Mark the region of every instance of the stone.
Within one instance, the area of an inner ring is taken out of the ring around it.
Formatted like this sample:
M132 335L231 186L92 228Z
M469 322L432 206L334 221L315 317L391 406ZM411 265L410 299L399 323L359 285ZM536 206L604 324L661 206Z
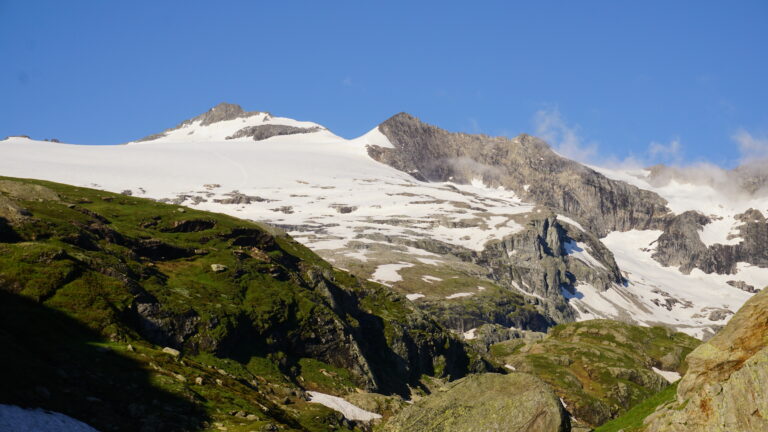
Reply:
M408 432L413 431L428 432L497 431L524 432L564 432L570 430L570 420L558 398L546 384L532 375L517 373L506 375L488 373L476 375L471 375L456 381L406 407L387 422L382 429L386 432Z
M763 289L744 304L724 328L708 341L691 352L686 359L689 368L678 384L677 400L664 406L645 419L647 432L681 432L694 430L704 432L739 431L768 431L768 331L768 290Z
M227 266L220 264L211 264L211 266L210 266L212 271L217 273L226 271L228 268Z
M174 357L178 357L182 354L181 353L180 351L173 348L168 347L164 347L162 350L162 352L170 355Z

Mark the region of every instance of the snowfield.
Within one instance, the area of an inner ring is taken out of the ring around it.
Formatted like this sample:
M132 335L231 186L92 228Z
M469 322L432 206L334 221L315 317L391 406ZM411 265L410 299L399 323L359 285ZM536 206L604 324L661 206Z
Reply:
M742 280L755 286L768 286L768 270L739 263L737 275L706 274L696 268L687 276L674 267L665 267L651 258L653 251L653 243L662 232L633 230L626 232L613 232L601 240L613 253L617 264L628 281L627 286L615 286L612 290L601 292L587 284L578 285L576 294L564 293L580 312L579 320L598 318L608 318L630 320L646 325L668 324L695 337L703 338L711 334L713 324L724 325L730 317L752 294L727 285L727 280Z

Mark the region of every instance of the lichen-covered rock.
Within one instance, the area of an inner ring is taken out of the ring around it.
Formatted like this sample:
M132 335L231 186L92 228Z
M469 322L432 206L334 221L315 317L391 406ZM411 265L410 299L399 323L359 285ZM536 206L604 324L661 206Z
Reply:
M493 374L472 375L452 383L404 409L390 420L382 429L386 432L485 432L489 431L530 432L563 432L571 430L568 416L557 397L545 383L530 374L514 373L509 375Z
M678 386L677 400L664 406L646 419L647 432L658 432L698 431L707 432L750 431L768 431L768 340L768 291L764 290L748 301L718 334L695 350L687 358L689 368Z

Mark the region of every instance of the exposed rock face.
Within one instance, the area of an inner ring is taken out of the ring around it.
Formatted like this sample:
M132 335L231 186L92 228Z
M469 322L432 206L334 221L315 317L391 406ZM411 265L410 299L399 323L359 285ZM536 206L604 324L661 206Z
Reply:
M184 121L178 125L165 131L136 140L136 142L151 141L166 136L167 132L179 129L199 121L201 126L206 126L218 122L253 116L262 113L257 111L249 112L245 112L241 106L222 102L212 108L208 111L195 117Z
M533 295L538 299L540 308L557 322L569 322L574 320L574 314L562 294L561 289L567 289L572 291L577 281L590 284L601 290L606 290L614 283L621 283L623 279L610 251L595 237L560 223L554 215L546 215L538 218L533 218L526 224L526 230L508 237L502 241L490 243L476 259L477 263L489 269L489 278L511 290L519 290ZM587 247L586 252L596 260L592 263L584 262L570 254L574 248L581 250L580 246ZM525 327L534 330L541 330L533 327Z
M318 127L305 128L283 125L259 125L257 126L250 126L239 130L232 135L226 137L227 140L245 137L250 137L257 141L263 140L275 136L309 133L318 131L322 129Z
M391 419L382 429L386 432L408 432L412 431L433 432L469 432L494 431L525 432L565 432L571 430L568 416L557 397L545 383L530 374L514 373L509 375L491 374L473 375L454 382L407 407Z
M707 273L732 274L736 272L736 266L738 262L744 262L763 267L768 267L768 250L765 246L768 242L768 224L764 216L759 210L750 209L744 213L736 216L742 223L738 228L740 240L740 244L732 245L715 244L707 247L700 238L699 231L707 224L712 222L709 218L697 212L689 211L670 218L664 226L664 232L657 241L657 251L652 257L666 266L675 266L685 273L690 273L692 269L698 268Z
M524 199L552 207L578 219L586 228L600 236L615 230L645 229L658 228L668 213L665 200L654 193L608 178L580 164L557 155L543 141L524 134L513 139L449 132L422 122L410 115L402 113L392 117L380 125L379 129L395 147L369 146L369 155L379 161L411 174L417 178L432 181L453 181L467 183L476 178L493 187L503 186L514 191Z
M59 195L51 189L41 185L31 184L19 181L7 180L0 180L0 192L7 194L11 198L28 201L43 201L47 200L54 201L59 201L60 199Z
M647 431L659 432L696 431L768 431L768 331L768 290L763 290L750 299L718 334L692 352L687 358L689 368L678 386L677 401L662 407L646 419Z
M544 339L547 334L542 332L515 329L495 324L486 324L475 329L472 333L473 338L468 341L479 350L484 352L488 352L490 346L494 344L517 339L523 339L527 341L539 341Z

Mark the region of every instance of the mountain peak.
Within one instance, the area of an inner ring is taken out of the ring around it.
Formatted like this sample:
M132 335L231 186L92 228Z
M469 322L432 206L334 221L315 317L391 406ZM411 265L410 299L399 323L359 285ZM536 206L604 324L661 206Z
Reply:
M236 119L237 118L248 117L262 113L258 111L246 112L240 105L221 102L204 113L186 121L181 124L182 125L193 123L200 120L200 126L206 126L217 122Z

